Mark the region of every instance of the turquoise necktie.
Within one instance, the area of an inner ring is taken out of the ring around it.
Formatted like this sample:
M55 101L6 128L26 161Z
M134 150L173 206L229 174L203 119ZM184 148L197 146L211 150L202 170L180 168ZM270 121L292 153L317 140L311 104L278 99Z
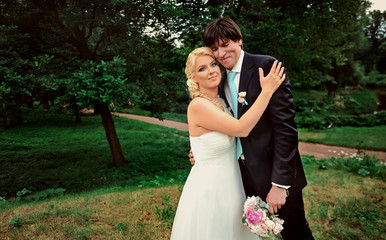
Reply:
M237 89L235 84L234 79L236 75L236 72L229 72L228 75L228 84L229 86L232 99L233 110L233 114L236 119L238 118L238 96ZM239 138L237 136L236 141L236 149L237 159L239 159L242 153L242 148L241 143Z

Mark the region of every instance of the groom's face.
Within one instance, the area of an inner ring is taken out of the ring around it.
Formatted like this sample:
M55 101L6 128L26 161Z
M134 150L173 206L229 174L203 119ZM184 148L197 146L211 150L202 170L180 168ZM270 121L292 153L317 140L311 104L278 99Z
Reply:
M237 41L228 40L224 41L220 39L219 38L219 42L214 45L216 46L211 47L211 49L215 57L220 64L229 70L233 70L232 69L237 62L240 56L241 52L242 41L241 39Z

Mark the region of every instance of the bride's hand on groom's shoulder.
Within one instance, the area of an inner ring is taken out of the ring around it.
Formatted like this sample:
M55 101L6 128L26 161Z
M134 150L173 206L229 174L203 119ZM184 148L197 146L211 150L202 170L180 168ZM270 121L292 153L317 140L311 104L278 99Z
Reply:
M282 63L276 60L273 64L270 71L267 76L264 77L264 72L262 68L259 68L259 73L260 83L262 90L268 92L272 95L278 88L285 79L286 78L286 74L284 74L284 67L282 67Z

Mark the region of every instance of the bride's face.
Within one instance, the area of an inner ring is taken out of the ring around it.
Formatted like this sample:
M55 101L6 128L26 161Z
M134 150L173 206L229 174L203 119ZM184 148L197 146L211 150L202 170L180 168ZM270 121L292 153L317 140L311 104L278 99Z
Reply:
M217 88L221 80L221 71L215 59L210 56L208 56L204 55L204 56L197 57L195 64L195 73L193 79L199 86L201 90L208 89Z

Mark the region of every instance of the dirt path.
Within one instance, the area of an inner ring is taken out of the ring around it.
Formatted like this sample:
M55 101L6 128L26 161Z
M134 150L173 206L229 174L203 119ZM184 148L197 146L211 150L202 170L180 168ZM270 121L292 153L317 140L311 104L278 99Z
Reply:
M327 158L333 156L339 157L343 155L346 156L350 156L357 153L357 149L339 146L335 146L323 144L315 143L303 142L299 142L299 151L301 155L311 155L318 159ZM183 123L169 120L165 120L161 121L156 118L149 117L130 114L124 113L112 113L119 116L120 116L143 121L146 122L160 125L185 131L188 131L188 127L186 123ZM382 151L364 150L369 155L376 155L380 159L385 162L386 160L386 152Z

